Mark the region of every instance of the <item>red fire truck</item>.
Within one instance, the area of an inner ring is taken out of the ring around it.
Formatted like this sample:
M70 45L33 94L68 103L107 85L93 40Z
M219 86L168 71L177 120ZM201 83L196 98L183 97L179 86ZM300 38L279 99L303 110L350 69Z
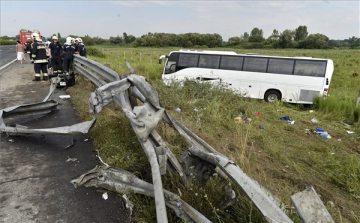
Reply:
M42 38L40 33L41 32L37 30L31 31L32 30L21 29L19 34L20 36L20 41L22 45L23 45L25 50L26 50L26 48L25 43L26 43L28 38L30 38L32 42L33 41L32 34L32 33L36 33L39 34L40 38Z

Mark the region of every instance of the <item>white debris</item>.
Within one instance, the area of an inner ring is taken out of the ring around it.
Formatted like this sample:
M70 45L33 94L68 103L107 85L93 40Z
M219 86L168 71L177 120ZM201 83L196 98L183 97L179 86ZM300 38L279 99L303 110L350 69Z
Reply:
M102 198L105 200L109 199L108 198L108 196L107 192L106 192L102 194Z
M77 158L70 158L70 157L65 161L68 162L73 162L77 161Z
M62 99L70 99L70 95L59 95L59 98Z
M346 132L349 134L354 134L356 132L347 130Z
M318 120L316 118L312 118L311 121L313 123L318 123Z

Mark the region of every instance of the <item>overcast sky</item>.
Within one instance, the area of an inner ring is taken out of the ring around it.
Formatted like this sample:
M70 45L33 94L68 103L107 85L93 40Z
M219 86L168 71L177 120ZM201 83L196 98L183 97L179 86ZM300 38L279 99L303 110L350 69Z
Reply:
M239 36L245 32L250 33L255 26L263 30L265 38L271 35L274 28L281 32L287 29L295 29L300 25L307 26L309 34L320 33L327 35L331 39L346 39L353 36L360 37L360 1L231 1L216 1L212 0L192 1L72 1L17 1L1 0L1 22L0 35L16 36L20 29L40 30L41 34L47 37L59 32L63 36L73 34L79 36L89 35L105 38L118 35L122 36L123 32L138 37L149 32L182 33L192 32L203 33L219 33L226 42L229 37Z

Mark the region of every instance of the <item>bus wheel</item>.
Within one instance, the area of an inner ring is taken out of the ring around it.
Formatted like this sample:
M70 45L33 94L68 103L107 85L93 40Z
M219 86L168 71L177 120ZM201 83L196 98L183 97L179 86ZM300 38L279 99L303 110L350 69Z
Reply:
M265 101L272 103L276 101L274 100L279 100L279 101L281 100L281 96L279 92L274 90L271 90L267 92L266 93L264 97Z

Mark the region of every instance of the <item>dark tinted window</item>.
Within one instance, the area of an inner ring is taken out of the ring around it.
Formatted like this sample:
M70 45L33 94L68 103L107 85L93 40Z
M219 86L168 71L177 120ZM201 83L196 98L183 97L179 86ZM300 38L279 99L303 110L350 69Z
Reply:
M293 70L294 62L294 60L286 59L269 59L268 73L288 74L292 74Z
M243 70L246 71L262 72L266 72L267 64L268 59L266 58L260 58L246 57L244 62L244 66Z
M295 66L294 74L297 75L305 76L309 76L324 77L325 75L326 65L326 61L311 61L297 60Z
M203 68L210 68L217 69L219 67L220 57L221 56L211 55L200 55L199 62L199 63L198 67Z
M233 70L240 70L242 69L243 57L226 56L222 56L220 67L220 69Z
M183 68L190 67L197 67L198 59L199 56L195 54L181 54L179 55L179 59L178 66L179 66Z

